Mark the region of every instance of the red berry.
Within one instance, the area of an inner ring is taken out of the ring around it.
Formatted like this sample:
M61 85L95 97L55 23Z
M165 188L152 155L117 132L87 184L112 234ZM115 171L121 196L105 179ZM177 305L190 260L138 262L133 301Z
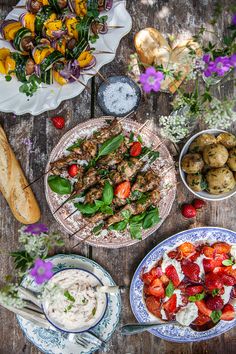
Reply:
M130 152L130 156L135 157L140 155L142 150L142 146L140 142L135 142L131 145Z
M166 276L172 281L174 286L177 287L179 285L180 281L176 270L174 266L172 265L170 265L166 268L165 272Z
M185 260L181 263L181 267L184 274L186 276L191 280L194 281L199 281L200 268L197 264L187 260Z
M146 301L146 305L148 310L155 316L161 318L160 305L160 300L153 296L148 296L145 301Z
M214 311L219 310L221 310L223 308L224 304L223 300L220 296L216 296L214 297L210 297L205 301L207 308Z
M219 274L209 273L205 275L205 283L206 287L209 291L213 291L215 289L221 289L223 286L223 281L221 279L221 275Z
M183 205L181 210L182 214L185 218L194 218L196 215L196 210L193 205L189 204L184 204L186 205Z
M157 278L153 280L149 287L149 292L150 294L159 298L164 298L165 296L165 292L162 281L159 279Z
M52 122L55 127L55 128L59 129L63 129L65 125L65 119L61 116L56 116L52 118Z
M226 304L223 309L222 311L221 320L229 321L234 319L235 318L235 314L234 307L230 304Z
M75 177L77 174L79 169L78 165L74 164L73 164L69 166L68 169L68 173L71 177Z
M195 286L190 286L186 287L185 291L188 296L192 296L200 293L203 292L204 288L202 285L199 285Z
M177 308L177 298L176 294L173 294L169 299L168 301L163 304L163 307L165 311L168 318L170 318L173 313L175 313L175 312Z
M209 316L207 316L204 314L200 312L199 311L198 316L194 321L193 324L197 326L201 326L207 323L211 320Z
M222 274L221 276L221 280L222 280L224 285L228 286L232 286L235 285L235 281L233 277L229 275L225 274Z
M204 200L198 199L194 199L193 203L191 204L193 205L195 209L201 209L206 206L206 202Z
M199 311L206 316L210 317L210 316L212 312L209 308L208 309L204 300L200 300L202 301L196 301L195 303L197 306Z

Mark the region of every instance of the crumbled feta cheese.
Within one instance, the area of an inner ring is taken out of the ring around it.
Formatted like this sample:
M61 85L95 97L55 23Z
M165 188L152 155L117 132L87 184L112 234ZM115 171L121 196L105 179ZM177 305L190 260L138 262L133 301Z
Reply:
M195 263L199 266L200 270L200 277L203 278L205 274L203 263L203 259L206 258L204 254L202 255L201 255L193 262Z
M224 305L228 303L230 299L231 289L232 291L232 286L224 286L224 293L225 294L221 295L222 300L223 298Z
M188 303L186 307L182 308L178 311L176 315L176 319L181 325L185 326L189 326L198 316L198 308L195 303Z

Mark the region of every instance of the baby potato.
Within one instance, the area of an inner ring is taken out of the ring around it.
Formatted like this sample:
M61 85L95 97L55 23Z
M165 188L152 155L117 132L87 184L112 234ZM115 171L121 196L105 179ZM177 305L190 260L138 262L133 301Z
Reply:
M203 158L206 164L210 166L211 167L220 167L224 166L228 159L229 153L228 155L228 150L221 144L213 144L205 147L203 151Z
M228 133L222 133L218 135L216 141L217 139L217 143L219 143L223 145L227 148L232 148L236 146L236 136L232 135L234 134Z
M203 178L203 175L199 173L195 174L188 174L186 178L187 183L190 188L194 191L199 192L205 189L206 188L206 184Z
M219 168L210 169L206 175L206 179L209 193L216 195L228 192L232 190L235 187L236 183L233 173L226 167L223 167Z
M199 153L197 152L202 152L205 146L216 143L216 139L214 135L206 133L199 136L190 144L189 149L190 152L194 152Z
M204 165L204 162L201 155L197 153L189 153L191 154L186 154L183 158L181 164L183 171L189 174L195 174L201 171Z
M232 171L236 171L236 147L235 147L229 151L229 157L227 161L228 166Z

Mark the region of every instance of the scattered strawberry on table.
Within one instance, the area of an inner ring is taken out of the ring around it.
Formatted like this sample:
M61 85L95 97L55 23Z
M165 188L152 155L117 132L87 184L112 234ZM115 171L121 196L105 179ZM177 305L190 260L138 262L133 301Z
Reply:
M183 204L182 209L181 207L181 212L184 217L188 219L189 219L193 218L197 216L197 211L204 208L206 206L206 202L204 200L198 199L194 199L192 203L193 204Z
M224 242L217 242L213 244L203 243L194 244L190 242L184 242L176 248L166 252L161 260L157 261L155 265L148 271L141 273L141 279L144 284L144 296L146 305L149 312L153 315L163 320L176 320L183 325L192 327L196 330L200 330L207 329L212 327L221 320L230 321L235 318L236 294L236 244L231 245Z

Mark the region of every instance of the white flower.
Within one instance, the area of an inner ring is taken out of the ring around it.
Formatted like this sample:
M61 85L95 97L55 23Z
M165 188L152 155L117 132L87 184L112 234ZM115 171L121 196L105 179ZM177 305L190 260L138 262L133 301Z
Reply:
M12 284L8 284L6 287L0 290L0 304L4 305L3 306L19 308L23 308L25 305L25 301L21 298L18 295L17 290L18 290L17 286Z
M232 122L236 120L236 112L233 110L234 102L230 100L225 100L221 102L221 101L214 97L210 103L208 108L205 112L203 117L202 118L209 128L220 128L224 129L229 127L232 123Z
M161 116L159 121L162 128L161 129L161 134L165 137L171 140L172 142L177 143L186 137L190 132L189 124L190 120L188 115L180 114L179 115L177 111L168 116Z

